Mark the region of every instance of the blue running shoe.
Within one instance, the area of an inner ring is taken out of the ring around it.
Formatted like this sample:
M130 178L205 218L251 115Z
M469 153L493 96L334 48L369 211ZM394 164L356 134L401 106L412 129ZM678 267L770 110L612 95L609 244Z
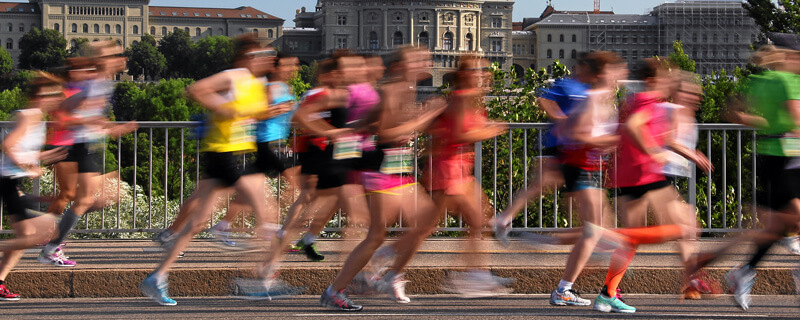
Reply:
M139 286L140 291L145 295L160 305L171 306L177 305L177 302L169 297L168 288L168 284L166 281L159 279L152 273L146 277Z
M604 312L630 313L635 313L636 308L629 306L619 299L615 297L606 297L601 294L600 293L596 299L595 299L593 307L594 310Z

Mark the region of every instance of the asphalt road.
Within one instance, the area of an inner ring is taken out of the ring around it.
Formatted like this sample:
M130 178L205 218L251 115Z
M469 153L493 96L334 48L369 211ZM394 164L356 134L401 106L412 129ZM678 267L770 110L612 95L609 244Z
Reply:
M465 300L446 295L431 296L413 296L410 305L400 305L381 298L356 298L356 302L366 305L362 312L344 313L319 307L317 296L301 296L275 301L247 301L227 297L177 298L178 306L159 306L144 298L126 298L26 299L16 302L0 302L0 313L3 319L206 319L253 319L270 318L293 319L335 319L339 318L364 319L593 319L754 319L762 318L779 319L797 319L800 314L800 301L797 296L756 296L751 311L745 312L736 307L730 296L720 296L715 299L695 301L680 301L676 295L627 295L627 301L639 310L634 314L606 314L592 311L590 307L549 307L547 295L513 295L488 299Z

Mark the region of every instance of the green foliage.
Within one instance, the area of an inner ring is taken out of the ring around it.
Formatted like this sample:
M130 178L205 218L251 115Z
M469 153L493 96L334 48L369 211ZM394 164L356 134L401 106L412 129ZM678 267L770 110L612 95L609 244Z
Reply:
M128 58L127 65L129 74L134 77L144 76L151 79L155 78L162 74L167 68L166 59L162 53L158 51L155 45L155 39L150 35L144 34L141 41L130 46L124 53Z
M35 72L31 70L18 70L12 73L3 75L0 79L0 90L10 90L16 88L25 88L28 82L34 78Z
M303 81L300 75L298 75L289 80L288 83L292 90L292 91L296 97L301 97L308 90L312 88L311 84Z
M87 38L74 38L75 44L70 48L68 53L68 57L72 57L87 56L91 55L91 49L89 41Z
M197 42L194 49L194 63L193 67L195 80L207 77L224 70L228 68L232 65L235 53L235 47L232 39L225 36L215 36L204 38Z
M25 107L27 103L27 99L25 94L20 87L16 87L12 89L0 91L0 121L7 121L11 120L12 114L15 110L21 109Z
M159 41L158 50L163 54L166 59L167 68L164 74L164 78L191 78L194 74L195 62L193 58L195 44L191 39L189 33L181 29L176 29Z
M772 32L795 33L800 32L800 2L796 0L747 0L742 5L749 13L763 33Z
M301 65L298 73L302 82L309 84L313 86L315 83L316 72L318 65L317 61L315 61L310 65Z
M0 49L0 76L4 76L11 73L12 72L14 68L13 64L13 60L10 54L5 49L1 48Z
M50 29L41 30L37 28L32 28L32 30L25 34L21 39L19 44L21 52L19 59L19 68L24 69L47 70L54 67L62 66L67 56L66 47L67 43L62 34L57 31Z
M684 51L682 42L679 40L673 41L673 52L669 54L668 59L675 64L682 70L690 72L696 72L696 64Z

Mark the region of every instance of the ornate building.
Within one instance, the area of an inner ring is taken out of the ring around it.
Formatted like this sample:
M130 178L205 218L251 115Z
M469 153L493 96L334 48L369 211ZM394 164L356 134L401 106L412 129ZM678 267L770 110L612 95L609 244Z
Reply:
M395 48L409 44L429 47L434 55L434 66L428 85L439 86L446 82L445 75L457 67L458 56L472 54L479 54L508 67L513 63L512 50L512 14L514 1L502 0L419 0L411 1L341 0L318 0L315 12L306 12L305 8L299 10L294 20L296 28L284 28L284 37L279 41L281 49L308 62L325 56L337 49L351 49L361 53L383 55L390 54Z
M235 36L245 33L253 33L264 43L270 43L282 36L284 20L250 7L239 7L234 9L149 6L150 0L29 0L29 3L1 2L0 8L0 41L15 59L20 54L19 41L21 37L35 27L53 29L62 33L71 46L77 38L85 38L90 40L111 39L126 47L139 40L145 32L158 39L175 30L182 29L189 33L195 40L202 37L218 35Z

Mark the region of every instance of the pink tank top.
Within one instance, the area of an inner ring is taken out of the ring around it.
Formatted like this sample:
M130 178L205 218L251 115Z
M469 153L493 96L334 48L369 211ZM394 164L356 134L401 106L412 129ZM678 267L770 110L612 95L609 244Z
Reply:
M663 165L657 162L649 155L635 145L632 136L625 130L620 130L620 141L617 154L615 179L617 187L627 187L640 186L664 180ZM628 108L620 118L622 124L626 122L630 115L641 112L645 112L650 115L642 128L645 146L649 148L654 147L664 147L667 135L670 129L670 123L665 109L658 106L662 99L652 93L644 92L633 95L628 104Z

